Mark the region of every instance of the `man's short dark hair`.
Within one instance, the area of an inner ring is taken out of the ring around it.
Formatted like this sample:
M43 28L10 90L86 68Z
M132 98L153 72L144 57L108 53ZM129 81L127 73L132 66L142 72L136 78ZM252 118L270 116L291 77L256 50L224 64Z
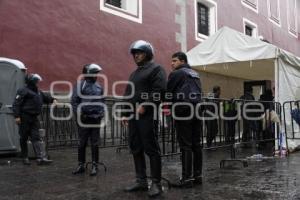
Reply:
M177 52L173 54L172 57L173 58L177 58L181 61L185 61L183 62L188 63L187 57L185 53L181 52Z
M253 90L252 86L245 86L244 91L247 92L252 93L253 91Z
M215 94L218 90L219 92L221 88L220 87L220 86L217 85L213 87L213 91Z

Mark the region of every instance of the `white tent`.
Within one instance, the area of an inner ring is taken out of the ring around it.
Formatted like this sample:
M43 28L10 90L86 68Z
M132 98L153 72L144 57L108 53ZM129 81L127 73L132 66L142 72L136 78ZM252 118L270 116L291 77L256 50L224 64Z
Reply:
M275 101L282 103L286 101L300 100L300 58L278 47L255 38L246 35L227 27L223 27L218 32L211 36L206 40L189 51L187 54L190 65L196 70L209 72L227 76L251 80L273 80L275 83Z

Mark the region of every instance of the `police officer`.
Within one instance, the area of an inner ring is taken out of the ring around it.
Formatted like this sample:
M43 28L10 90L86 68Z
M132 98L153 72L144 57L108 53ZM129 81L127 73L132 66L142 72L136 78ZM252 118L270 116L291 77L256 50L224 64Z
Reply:
M99 155L98 143L100 138L99 127L101 120L104 115L104 98L102 97L103 93L102 87L96 82L97 78L97 74L103 69L99 65L95 64L88 64L83 67L82 73L84 78L75 86L72 96L71 102L73 110L77 119L77 123L79 131L78 161L78 165L76 169L71 173L76 174L80 174L85 172L85 155L88 138L90 138L91 144L92 169L89 176L93 176L97 175ZM91 103L91 105L87 104Z
M160 195L162 192L161 179L161 164L160 149L157 137L157 126L154 114L158 104L161 102L161 99L156 97L162 96L166 88L166 74L163 68L159 65L153 62L153 47L148 41L139 40L131 44L130 51L137 66L137 68L130 76L129 81L134 85L133 89L130 84L126 87L125 96L129 96L133 93L133 97L128 100L135 109L134 113L128 113L126 114L134 117L128 121L126 117L123 117L123 124L128 124L129 132L129 146L133 157L136 174L136 181L131 185L125 188L125 191L130 192L142 190L148 190L146 171L145 153L149 158L152 183L148 192L149 197L154 197ZM146 105L140 104L145 102L154 104L156 106Z
M201 100L201 85L199 75L198 73L191 69L188 63L186 54L182 52L177 52L172 55L172 60L171 65L173 70L168 77L167 92L173 95L165 95L168 96L172 96L173 106L172 110L174 110L173 116L175 119L175 123L177 137L182 155L182 178L177 182L172 185L182 187L192 187L193 185L202 183L202 150L201 139L202 125L196 114L196 106ZM176 105L179 101L183 105ZM192 173L192 167L193 169L193 176ZM181 117L176 119L175 117Z
M18 90L13 104L13 110L16 122L19 126L19 130L21 151L22 156L23 160L23 164L30 165L30 162L28 158L28 154L27 141L29 137L30 137L34 150L36 154L38 164L48 164L52 162L52 160L48 160L47 157L42 139L39 132L40 127L40 123L38 117L41 114L42 110L43 103L52 103L57 101L55 99L39 90L38 83L43 80L40 75L36 74L28 74L25 80L26 86Z
M205 122L207 130L207 135L206 140L208 149L210 147L211 147L213 140L215 140L216 136L218 133L218 119L214 119L210 120L206 120ZM220 98L221 90L220 86L214 86L213 89L213 99L208 99L208 102L214 103L218 106L216 108L219 109L219 102L218 98ZM208 106L210 105L206 106L205 105L205 110L207 110L213 113L216 113L216 111L214 106ZM210 115L205 112L205 116L209 116Z
M253 133L254 136L254 131L255 133L257 128L256 125L256 121L254 120L248 120L247 116L251 117L255 117L255 113L251 112L245 112L246 116L243 115L243 132L242 141L245 142L249 142L251 139ZM246 86L244 89L244 94L239 98L243 101L244 99L242 108L244 109L246 104L252 101L255 101L255 98L252 93L253 93L253 89L252 86ZM247 107L252 109L256 107L255 106L251 105ZM250 147L250 145L248 144L244 144L243 147Z

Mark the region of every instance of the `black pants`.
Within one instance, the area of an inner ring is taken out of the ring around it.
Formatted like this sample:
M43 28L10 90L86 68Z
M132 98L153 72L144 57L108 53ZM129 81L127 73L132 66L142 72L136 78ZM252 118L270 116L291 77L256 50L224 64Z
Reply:
M19 126L20 144L22 157L24 158L28 157L28 151L27 142L30 137L31 142L33 143L37 142L42 141L42 140L39 133L40 126L40 122L39 121L38 116L34 115L23 114L22 116L21 114L21 123Z
M194 148L201 147L201 142L202 124L200 120L199 120L195 117L194 117L190 120L176 120L175 123L176 130L178 142L180 147L180 149L193 150Z
M243 134L242 141L245 142L252 141L250 140L255 139L257 138L258 130L257 125L257 121L253 120L249 120L243 119Z
M141 115L139 120L133 119L129 121L129 147L133 155L136 173L137 180L144 180L146 177L146 167L144 153L148 156L150 160L151 175L153 182L160 182L161 178L161 164L160 149L157 138L157 122L153 120L153 114L147 114L145 115Z
M235 128L236 120L224 120L224 124L225 138L225 142L228 144L234 143L235 141L235 131L236 133Z
M193 118L184 120L176 120L175 123L177 138L182 155L182 179L189 179L192 175L192 165L193 167L193 175L196 179L196 177L202 176L202 146L201 142L202 132L202 124L200 120L196 116L194 112ZM177 112L176 116L181 117L190 116L191 110L183 106L177 108ZM176 113L176 108L175 111Z
M205 122L207 130L207 139L206 137L207 146L209 147L211 146L213 141L218 133L218 120L216 119L212 119L214 120L206 120Z
M99 151L98 147L100 138L100 129L98 126L97 128L93 127L82 127L78 126L79 130L79 137L78 156L78 162L81 163L85 163L86 161L86 148L88 141L89 137L90 138L91 150L92 156L91 154L92 160L92 162L94 162L98 163L99 159ZM90 124L94 126L96 125L100 125L101 119L85 119L81 121L86 125Z

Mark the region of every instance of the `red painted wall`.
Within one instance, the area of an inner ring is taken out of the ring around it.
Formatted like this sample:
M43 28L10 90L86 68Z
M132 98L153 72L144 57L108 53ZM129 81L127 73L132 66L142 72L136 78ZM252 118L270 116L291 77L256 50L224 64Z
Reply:
M175 5L175 0L143 0L143 23L139 24L99 10L99 0L28 0L24 1L16 0L0 0L0 56L18 59L25 63L30 72L39 73L44 79L42 89L49 90L50 82L58 80L66 80L74 83L84 64L93 62L98 63L102 66L109 80L109 85L118 80L127 80L130 72L134 70L135 66L128 50L131 42L140 39L149 40L155 48L155 60L164 66L170 72L170 57L173 52L180 50L180 45L175 42L175 33L181 29L175 22L175 13L179 11L179 7ZM258 14L243 6L240 0L218 0L218 27L228 26L243 32L243 16L258 24L259 35L262 35L272 43L292 52L300 57L300 47L298 39L288 34L286 14L286 5L281 4L281 15L282 27L280 28L272 24L267 18L267 4L265 0L260 0L259 10ZM200 43L195 38L194 0L187 0L187 10L188 50ZM58 87L57 90L64 90L66 87Z
M99 10L99 0L91 0L87 1L79 0L28 0L24 1L14 0L5 0L0 2L0 56L18 59L25 63L30 72L35 72L40 74L46 80L41 84L42 88L48 90L51 82L57 80L67 80L74 83L84 64L93 62L98 63L103 67L104 73L108 76L110 85L117 80L127 80L130 73L135 67L134 63L128 49L132 42L139 39L143 39L151 41L155 48L155 57L156 61L164 66L169 67L169 57L174 50L179 50L179 45L175 42L175 32L177 28L174 24L174 15L176 7L172 0L157 0L143 1L143 24L136 23ZM164 18L157 14L163 12Z

